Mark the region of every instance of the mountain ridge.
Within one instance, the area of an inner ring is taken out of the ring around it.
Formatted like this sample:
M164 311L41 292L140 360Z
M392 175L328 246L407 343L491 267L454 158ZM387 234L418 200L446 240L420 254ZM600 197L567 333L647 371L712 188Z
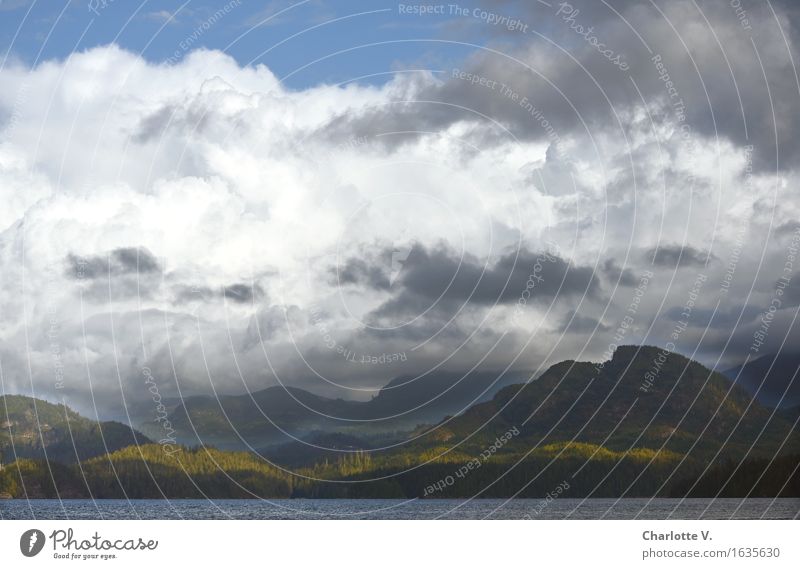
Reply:
M800 406L800 378L797 373L800 368L800 353L780 353L778 354L768 354L729 369L722 371L723 375L739 385L765 405L787 409Z
M70 463L97 456L136 444L147 444L151 442L149 438L127 425L114 421L94 421L82 416L64 404L57 404L20 395L0 395L0 454L12 453L14 457L45 458Z
M418 497L542 497L566 479L571 485L567 497L591 497L714 495L800 496L800 439L794 423L773 409L768 409L727 378L686 357L651 346L621 346L606 363L561 361L530 382L503 387L491 399L468 407L464 412L415 429L411 436L385 445L369 433L311 432L312 451L302 441L274 447L263 453L219 450L208 446L129 446L82 460L79 465L19 457L10 467L0 471L0 491L16 497L163 497L196 497L199 491L215 497L411 498ZM346 402L321 398L300 390L282 391L282 398L270 397L278 407L295 396L317 405L341 405ZM21 400L17 412L42 406L39 424L58 412L79 423L66 407ZM234 413L239 397L220 399ZM263 398L280 392L265 390L257 396Z
M205 397L188 398L170 414L169 419L180 440L188 444L208 443L225 448L260 448L289 441L311 433L341 431L352 434L365 431L373 435L408 431L421 424L438 422L444 416L466 410L472 402L485 399L489 393L518 378L521 374L499 374L492 372L479 372L468 374L442 372L421 378L398 377L387 384L369 402L327 398L299 388L275 386L243 395L220 396L216 399Z

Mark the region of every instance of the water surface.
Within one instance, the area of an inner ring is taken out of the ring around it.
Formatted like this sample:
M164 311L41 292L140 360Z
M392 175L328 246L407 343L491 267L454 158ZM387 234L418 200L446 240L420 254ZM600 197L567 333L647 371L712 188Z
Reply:
M417 520L440 519L760 519L794 519L800 515L800 499L621 499L560 499L547 502L535 499L499 500L495 499L401 500L312 500L308 499L256 500L31 500L0 500L0 519L236 519L281 520L300 519L400 519Z

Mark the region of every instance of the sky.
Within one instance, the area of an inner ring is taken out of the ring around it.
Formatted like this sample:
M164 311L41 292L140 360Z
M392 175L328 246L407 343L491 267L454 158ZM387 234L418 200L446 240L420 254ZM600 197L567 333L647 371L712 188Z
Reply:
M800 212L797 194L799 145L798 8L794 2L645 1L560 3L483 0L454 4L341 1L126 2L1 0L0 9L0 375L3 391L63 401L93 416L120 417L125 407L149 399L142 374L153 372L163 397L242 393L280 384L347 399L366 399L396 376L421 380L437 371L507 370L535 375L563 359L604 361L619 344L649 344L675 350L720 370L765 354L796 349L798 337Z

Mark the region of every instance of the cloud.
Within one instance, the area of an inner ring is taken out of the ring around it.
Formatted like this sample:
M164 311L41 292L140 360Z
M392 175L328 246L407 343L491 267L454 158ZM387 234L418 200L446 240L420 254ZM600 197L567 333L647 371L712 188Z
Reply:
M175 24L179 23L174 14L166 10L161 10L157 11L149 12L143 15L143 18L157 22L162 24L166 23Z
M30 2L30 0L3 0L0 4L0 11L10 11L18 9L27 6Z
M471 255L461 255L442 244L430 247L416 243L410 250L399 271L394 284L390 283L387 267L390 263L373 264L391 258L392 250L384 250L369 257L369 261L362 258L350 258L345 261L343 270L338 272L340 285L357 284L379 291L390 291L393 296L373 312L371 316L381 318L406 316L425 312L432 308L449 310L459 306L489 306L515 303L526 289L533 301L543 303L583 296L596 299L601 291L592 267L575 266L563 259L547 252L536 252L523 248L505 253L493 261L487 260L483 262Z
M632 103L643 97L650 109L650 118L665 135L692 145L712 144L721 137L741 148L752 148L752 166L758 171L794 168L800 151L795 134L800 127L800 115L792 111L792 102L798 95L794 64L797 59L798 9L790 1L771 4L776 13L755 7L747 11L751 30L743 29L734 9L725 2L676 0L659 7L645 2L618 2L614 10L590 0L556 3L549 8L537 2L518 7L502 0L484 0L482 4L499 15L515 15L545 35L501 31L503 44L476 51L463 65L438 80L419 82L411 89L394 93L389 104L342 111L322 129L331 138L343 140L351 136L402 131L404 136L383 139L386 145L397 146L422 133L442 130L459 123L480 123L484 142L501 143L507 135L493 123L507 126L516 138L541 141L551 139L554 131L561 139L601 128L626 136L625 115ZM623 71L600 52L609 50L622 58L628 68ZM471 41L480 25L462 28ZM752 30L758 30L759 43L751 44ZM483 26L487 29L502 30L495 26ZM472 84L471 77L483 78Z
M728 331L751 322L764 311L756 306L748 305L746 306L725 308L715 312L711 309L694 309L688 310L684 307L675 306L666 310L664 314L667 318L675 322L686 321L690 326L703 329L708 327Z
M148 249L141 247L125 247L112 250L106 255L94 255L83 257L70 253L66 258L67 268L66 275L72 279L92 279L106 278L132 274L160 273L162 269L158 261Z
M413 250L406 263L401 278L403 288L410 293L432 299L440 298L484 304L516 302L530 278L535 284L531 295L535 300L546 302L553 300L556 296L568 299L576 295L593 297L599 294L599 286L591 267L575 266L563 258L544 252L536 252L524 248L504 254L493 263L481 263L474 259L460 259L454 253L443 248L427 249L420 247Z
M391 284L391 276L387 267L378 264L379 260L374 257L368 261L362 258L348 258L339 271L335 268L331 268L331 282L343 285L364 285L377 290L390 288ZM387 258L387 262L391 257L392 251L383 251Z
M630 268L621 268L614 259L607 259L602 266L603 273L610 283L628 287L634 286L638 283L638 279Z
M163 396L241 392L283 382L339 397L364 397L396 376L420 373L440 364L455 372L479 363L487 369L535 369L545 360L599 357L636 294L642 274L653 273L626 341L660 343L674 324L660 315L661 307L683 307L691 285L672 278L676 266L703 269L709 280L697 300L698 323L720 298L726 315L743 306L768 306L800 211L792 193L800 179L790 170L758 170L746 181L753 157L737 139L724 81L709 94L722 102L719 140L701 119L694 131L695 148L688 149L664 99L664 85L629 33L607 16L597 26L636 69L647 108L615 68L551 19L546 23L586 67L585 71L557 48L503 34L511 58L478 51L457 65L506 84L536 107L528 108L504 92L447 74L399 73L382 85L316 86L290 91L263 65L244 66L217 50L193 50L177 64L155 64L113 45L77 52L65 61L45 61L31 69L17 63L0 70L0 197L6 206L0 213L0 311L0 352L6 389L59 398L67 393L76 407L86 409L93 398L106 413L123 413L122 401L147 403L140 367L152 368ZM662 52L692 107L687 122L696 125L698 85L668 32L647 7L620 6L636 25L651 23L646 40ZM755 144L763 151L760 93L749 72L740 83ZM341 357L345 351L367 355L405 351L403 365L364 367ZM665 8L680 31L698 25L691 4L676 2ZM699 32L687 37L704 69L720 62ZM770 77L786 71L774 34L764 38ZM747 350L743 331L712 329L706 354L722 348L728 332ZM742 50L741 38L714 7L723 40ZM55 387L53 344L66 368L63 392ZM788 331L783 313L769 333L778 340ZM687 346L699 342L700 330L691 326L682 337ZM775 97L784 102L784 76L777 79ZM608 88L608 101L586 73ZM725 294L718 289L734 266Z
M643 258L648 259L655 265L663 267L673 268L692 267L701 267L706 266L708 262L714 260L714 256L703 252L688 245L683 246L679 245L661 245L643 251Z
M237 283L224 287L223 291L223 295L225 298L237 303L252 303L258 299L263 295L263 291L259 285L250 285L242 283Z
M586 334L600 332L608 332L610 327L603 324L595 318L576 314L574 310L570 310L565 315L561 321L558 328L562 331L573 334Z

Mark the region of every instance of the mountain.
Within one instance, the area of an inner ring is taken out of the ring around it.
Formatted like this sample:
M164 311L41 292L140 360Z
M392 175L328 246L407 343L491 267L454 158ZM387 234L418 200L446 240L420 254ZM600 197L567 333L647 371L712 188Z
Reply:
M358 436L376 436L396 434L411 430L421 424L438 422L445 415L462 412L474 403L484 400L501 387L520 380L524 376L483 372L464 375L439 371L418 378L406 377L397 378L382 388L372 400L363 402L324 398L301 389L289 387L272 387L245 395L188 398L170 414L169 421L177 434L178 440L187 444L208 444L231 449L261 448L292 441L294 437L305 438L314 433L343 433Z
M254 402L240 397L188 399L185 409L211 435L229 437L229 425L219 419L223 408L234 423L257 438L264 435L263 410L301 428L333 421L303 407L314 405L318 411L347 413L359 419L344 432L311 431L307 439L319 449L297 442L270 447L271 457L200 447L130 446L70 464L38 459L22 458L0 470L0 494L35 497L173 498L207 496L220 498L263 497L386 498L512 497L543 498L558 489L560 497L747 496L799 496L800 437L787 417L763 406L741 387L681 355L646 346L622 346L604 363L565 361L553 366L534 381L504 387L491 398L432 425L421 425L393 444L372 436L367 418L392 409L391 402L408 406L421 391L394 400L404 384L402 380L367 403L326 399L301 390L270 389L253 394ZM21 428L19 441L26 441L32 428L47 421L47 434L68 425L94 425L105 432L107 424L81 418L67 408L24 398L6 398L9 420L18 421L11 429Z
M795 407L779 409L778 408L777 413L789 422L795 424L800 422L800 405Z
M298 436L315 431L323 431L345 426L343 422L337 422L331 417L352 416L359 403L337 399L328 399L297 388L271 387L266 389L240 396L200 397L189 397L169 415L169 420L179 441L189 444L213 445L222 448L256 448L291 439L288 433Z
M444 372L436 372L417 377L408 376L396 378L382 388L378 394L365 406L363 416L368 419L382 418L406 413L412 416L415 423L427 423L438 422L444 416L462 412L475 404L489 399L501 388L508 385L525 381L530 377L530 373L516 373L474 372L467 374Z
M493 497L540 497L569 481L564 497L600 497L680 495L678 488L697 496L714 496L717 489L731 496L745 496L750 489L760 495L797 495L797 478L789 466L800 462L800 436L787 418L768 409L721 375L676 353L649 346L620 346L609 361L598 363L567 361L554 365L534 381L504 387L493 397L435 425L420 426L402 443L366 453L365 466L344 468L342 461L358 455L359 441L346 440L310 441L348 452L325 451L295 442L268 453L271 459L293 469L305 466L304 472L319 479L344 478L358 484L317 486L309 490L316 496ZM760 468L769 476L763 482L747 487ZM721 476L715 479L700 475L710 467ZM366 480L382 480L382 487L375 487Z
M797 377L800 366L800 353L781 353L763 356L723 372L724 375L755 397L763 404L770 407L779 407L783 409L800 406L800 377Z
M647 346L621 346L615 351L611 360L601 364L567 361L554 365L533 382L505 387L490 401L474 406L428 436L451 443L464 440L493 438L515 426L521 431L520 437L534 444L573 440L602 445L611 449L627 449L633 446L666 449L682 453L693 450L697 453L743 453L754 443L754 452L767 454L776 450L785 439L784 452L799 448L800 442L790 423L753 399L747 391L701 365L678 354Z
M151 440L126 425L116 422L97 422L83 417L65 405L55 404L25 396L13 395L0 396L0 461L11 462L15 457L44 458L66 463L75 462L117 450L135 444L146 444Z

